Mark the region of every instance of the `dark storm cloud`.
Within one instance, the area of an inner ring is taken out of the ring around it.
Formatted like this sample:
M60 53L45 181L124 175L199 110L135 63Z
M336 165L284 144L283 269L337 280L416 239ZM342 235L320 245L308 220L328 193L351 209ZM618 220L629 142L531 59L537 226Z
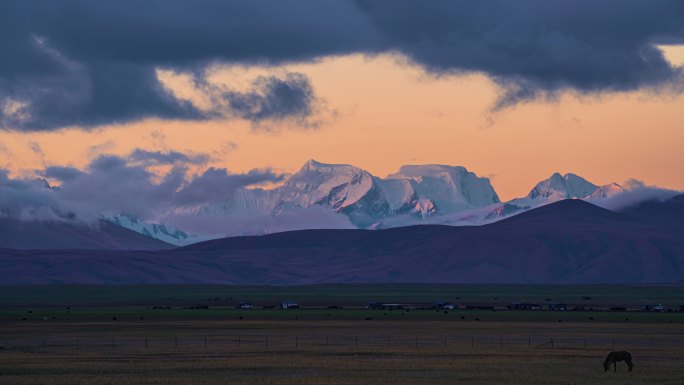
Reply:
M660 51L652 45L668 37L684 38L684 3L680 1L634 1L630 0L588 1L581 0L563 1L530 0L526 1L473 1L467 2L435 1L421 2L398 0L388 7L386 3L372 0L360 2L380 30L384 31L400 51L432 73L452 73L462 71L483 72L492 78L505 90L496 107L507 107L520 101L541 96L553 97L555 92L566 89L572 89L583 92L620 91L662 86L672 82L682 85L682 73L665 61Z
M48 166L42 173L43 176L47 178L55 179L63 183L71 181L83 175L83 172L74 167L64 166Z
M328 1L288 2L187 1L167 0L135 1L36 0L18 1L7 0L0 3L0 52L4 53L0 65L0 103L0 127L24 130L46 130L71 125L94 126L153 117L187 119L207 119L215 116L176 99L160 86L155 71L158 67L187 71L199 71L212 62L253 63L277 63L349 51L363 42L368 34L363 25L365 21L351 3ZM265 95L266 91L280 92L283 88L272 82L254 91L254 95L232 95L233 99L243 96L239 104L235 115L258 119L287 117L290 110L296 117L309 111L300 104L311 102L308 81L292 83L291 79L280 79L280 85L296 87L295 92ZM20 103L21 108L8 109L7 102ZM303 101L293 101L296 96L305 97ZM275 102L280 95L288 99Z
M314 100L314 92L306 76L298 73L290 73L283 79L274 76L264 77L258 77L253 84L252 91L244 93L238 92L226 92L221 95L221 99L228 104L229 110L243 118L256 122L265 120L282 119L289 117L295 117L304 118L311 114Z
M376 0L246 1L191 0L108 1L60 0L1 1L0 7L0 127L28 130L52 129L72 124L88 126L153 117L188 119L208 119L216 116L216 111L205 112L168 94L156 79L156 67L199 73L210 63L273 64L307 61L326 56L353 53L373 54L396 51L436 75L469 72L483 72L501 86L503 92L495 107L502 108L537 97L553 97L560 91L598 92L666 88L682 92L682 71L671 66L653 44L684 42L684 2L676 0L612 0L600 1L576 0L380 1ZM298 117L311 113L312 89L306 78L287 78L263 78L253 91L224 94L226 105L234 108L233 115L252 120Z
M599 200L592 202L602 207L615 211L619 211L631 206L635 206L643 202L654 201L664 201L682 193L682 191L673 190L654 186L650 186L642 181L635 179L630 179L621 184L627 190L623 193L603 200Z

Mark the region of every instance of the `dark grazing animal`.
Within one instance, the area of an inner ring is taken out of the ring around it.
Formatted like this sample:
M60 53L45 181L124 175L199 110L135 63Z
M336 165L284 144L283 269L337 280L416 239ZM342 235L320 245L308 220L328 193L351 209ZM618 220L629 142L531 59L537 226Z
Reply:
M612 363L614 367L614 371L616 371L617 367L616 363L620 361L624 361L628 367L628 372L631 372L633 368L632 357L630 353L626 351L613 351L609 353L604 362L604 371L608 371L608 370Z

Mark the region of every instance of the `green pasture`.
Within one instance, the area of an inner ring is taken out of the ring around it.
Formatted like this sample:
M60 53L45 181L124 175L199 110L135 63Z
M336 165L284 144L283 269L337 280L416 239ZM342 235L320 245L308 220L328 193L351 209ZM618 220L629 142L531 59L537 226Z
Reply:
M27 286L0 286L0 308L83 306L189 306L193 305L232 306L241 301L250 301L257 306L275 305L285 300L296 300L306 307L322 307L331 306L364 307L368 301L430 304L436 301L446 301L465 305L472 304L503 306L512 302L534 302L545 306L551 303L564 303L589 307L601 307L620 306L635 308L647 303L660 303L668 307L677 308L684 304L684 286L612 285L450 285L420 284L329 284L325 285L290 286L175 285L129 285L123 286L67 285Z

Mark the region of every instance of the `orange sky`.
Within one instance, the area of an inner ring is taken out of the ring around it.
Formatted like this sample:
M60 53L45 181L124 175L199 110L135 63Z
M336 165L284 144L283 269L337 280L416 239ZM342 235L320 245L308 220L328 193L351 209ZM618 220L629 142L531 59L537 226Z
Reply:
M438 163L464 166L482 176L489 176L502 201L527 194L535 183L556 171L576 173L597 184L636 178L649 184L684 190L684 96L666 93L641 92L584 96L566 94L554 102L530 102L493 115L490 111L499 91L486 77L475 74L435 78L386 54L380 57L345 56L308 64L290 65L285 68L214 68L212 81L234 85L248 82L258 74L276 71L299 71L309 76L317 94L323 101L315 118L319 127L302 128L298 122L275 123L267 127L251 127L248 122L232 119L207 122L191 122L150 120L117 126L106 126L90 132L74 129L45 133L0 132L0 167L8 168L14 174L30 174L30 170L50 165L70 165L82 167L97 153L126 154L135 148L204 152L214 156L211 165L225 167L235 172L270 166L279 171L293 172L311 157L321 162L354 164L382 177L397 170L403 164ZM162 70L159 75L178 96L190 99L199 105L207 101L180 78ZM670 61L684 64L684 48L675 47L664 50Z

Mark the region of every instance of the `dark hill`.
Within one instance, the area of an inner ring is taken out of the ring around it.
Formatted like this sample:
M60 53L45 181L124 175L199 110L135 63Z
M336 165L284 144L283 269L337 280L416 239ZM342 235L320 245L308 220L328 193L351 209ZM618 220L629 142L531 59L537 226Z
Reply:
M142 235L136 232L110 223L106 221L99 221L91 225L74 221L24 221L8 218L0 218L0 248L13 249L103 249L126 250L166 250L174 247L173 245Z
M676 230L644 223L631 216L606 210L580 200L567 200L548 205L490 225L473 228L471 232L460 237L442 238L436 242L433 254L442 256L442 276L456 276L463 282L592 283L678 282L684 277L684 238Z
M657 200L651 200L640 203L636 205L623 208L621 212L641 219L648 222L678 228L684 230L684 194L680 194L663 201Z
M420 225L416 226L402 227L380 230L336 230L324 229L302 230L283 232L259 236L245 236L224 238L197 243L176 249L180 253L190 251L217 251L259 249L300 248L332 247L357 248L384 246L398 247L402 245L413 245L417 242L431 239L439 234L453 234L461 231L466 227L457 227L442 225Z
M515 223L519 221L530 222L539 220L546 223L552 218L554 223L571 222L575 223L580 222L590 222L595 223L598 221L635 221L628 216L595 205L579 199L567 199L539 207L533 210L527 211L512 217L504 221L495 222L494 224L499 223Z
M490 225L474 227L418 226L373 231L361 230L305 230L254 237L240 237L215 240L165 252L102 252L62 251L58 254L33 251L5 251L6 255L0 259L0 283L211 283L234 284L299 284L345 282L389 283L398 282L440 283L676 283L684 281L684 239L681 230L641 219L631 214L612 212L578 200L568 200L542 207Z

